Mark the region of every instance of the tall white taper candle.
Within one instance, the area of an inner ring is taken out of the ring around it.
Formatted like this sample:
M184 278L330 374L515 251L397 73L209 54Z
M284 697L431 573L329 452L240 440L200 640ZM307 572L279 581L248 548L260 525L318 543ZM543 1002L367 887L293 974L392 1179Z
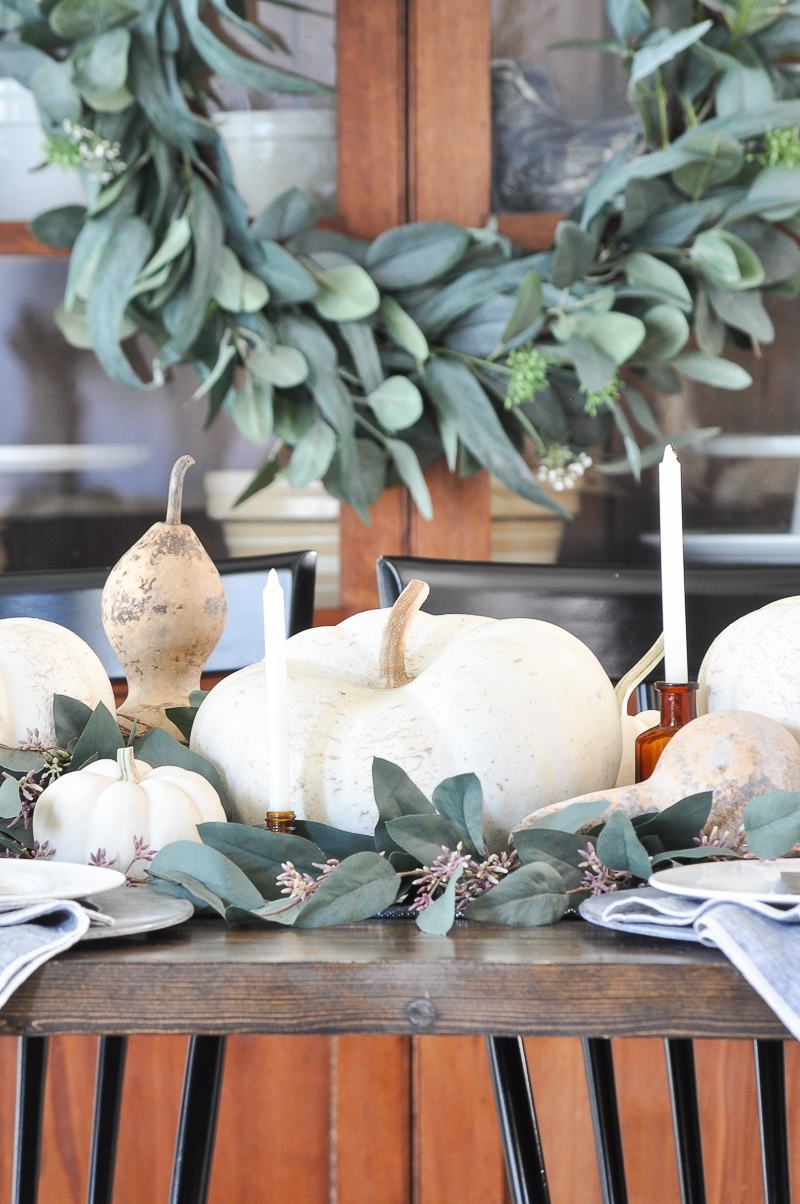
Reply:
M269 758L269 811L287 811L291 809L290 794L288 723L287 716L287 684L284 592L274 569L269 572L267 584L263 592L263 599Z
M667 445L659 470L660 538L663 623L665 651L664 679L669 684L680 684L688 682L683 540L681 481L681 466L671 445Z

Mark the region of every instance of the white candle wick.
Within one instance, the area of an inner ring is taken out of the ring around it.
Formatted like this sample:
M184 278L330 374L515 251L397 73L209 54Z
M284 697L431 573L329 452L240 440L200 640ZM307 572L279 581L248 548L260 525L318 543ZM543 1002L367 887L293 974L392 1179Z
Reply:
M686 624L681 477L681 467L673 447L667 444L659 471L660 544L663 623L665 650L665 679L668 684L685 684L688 680L688 666Z
M284 592L274 568L269 573L267 584L263 592L263 604L265 647L265 665L269 759L269 810L274 811L291 811L290 790L286 648Z

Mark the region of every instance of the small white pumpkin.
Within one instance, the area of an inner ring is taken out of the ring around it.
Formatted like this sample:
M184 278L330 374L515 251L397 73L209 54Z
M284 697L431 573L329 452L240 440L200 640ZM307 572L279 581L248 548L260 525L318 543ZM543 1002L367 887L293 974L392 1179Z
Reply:
M700 714L724 710L742 710L760 713L781 722L800 743L800 596L780 599L742 617L730 625L714 640L703 661L699 675L698 710Z
M487 843L497 849L513 827L531 809L570 795L614 785L621 755L621 730L613 687L598 660L577 638L557 626L531 619L496 620L470 615L436 616L417 612L429 589L423 582L411 582L392 610L369 611L351 617L338 626L308 630L289 639L287 647L291 806L299 817L362 833L371 833L378 818L371 775L373 756L398 763L427 795L447 776L473 771L482 782ZM190 745L217 766L239 821L262 824L269 805L269 757L264 662L235 673L214 687L197 714Z
M35 805L33 820L34 839L55 849L54 860L78 863L104 864L130 874L137 862L142 871L148 859L141 854L154 854L166 845L179 840L201 841L196 826L204 822L223 822L227 819L216 791L202 774L174 766L151 767L148 763L134 759L133 748L127 747L118 751L117 760L101 759L80 770L61 776L45 789Z
M53 717L53 695L59 693L78 699L93 709L102 701L113 715L115 708L114 695L109 679L98 656L78 635L63 626L37 618L8 618L0 620L0 744L6 747L15 747L28 741L28 732L38 731L38 741L47 748L56 745Z

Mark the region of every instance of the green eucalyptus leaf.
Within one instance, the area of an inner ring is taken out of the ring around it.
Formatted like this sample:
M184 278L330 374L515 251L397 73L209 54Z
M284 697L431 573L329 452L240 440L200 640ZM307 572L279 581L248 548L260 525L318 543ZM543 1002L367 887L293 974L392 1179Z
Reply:
M481 922L526 927L540 926L554 923L562 917L568 908L569 901L562 878L552 866L542 862L523 866L507 876L488 892L468 904L463 913L467 919Z
M240 307L240 312L247 313L255 313L261 310L271 298L266 284L259 278L246 270L242 273L242 291Z
M531 270L523 277L518 290L513 312L503 332L502 339L503 344L509 343L527 331L537 320L541 315L544 303L541 278L537 272Z
M636 826L636 833L640 840L647 836L659 836L666 851L687 848L699 836L709 817L711 811L713 796L712 791L705 791L687 797L659 812Z
M435 809L431 803L411 780L402 768L393 763L375 756L372 765L372 774L374 797L379 813L379 818L375 831L375 843L379 852L394 852L398 847L388 834L386 822L403 816L416 815L435 815Z
M417 927L423 932L429 935L445 935L452 927L455 920L456 898L456 891L457 885L464 872L464 868L461 864L452 875L449 880L443 894L424 910L417 914L416 921Z
M472 772L445 779L435 789L432 796L432 802L438 813L457 827L461 833L466 847L484 857L485 851L482 823L483 797L482 789L479 779Z
M695 302L694 325L696 339L700 350L718 357L723 352L725 344L725 325L712 308L709 299L707 289L699 284Z
M658 868L664 868L670 864L679 864L692 861L736 859L742 859L742 854L732 849L716 846L705 845L682 849L659 852L651 856L652 866L654 871Z
M429 357L430 352L427 340L417 324L403 309L393 297L386 296L382 298L379 312L388 333L395 343L410 353L419 364L424 364Z
M715 90L715 105L717 116L722 119L739 114L744 111L759 111L773 104L776 98L770 75L763 67L747 67L738 64L724 72Z
M571 832L539 826L513 832L514 844L522 862L528 864L540 859L540 854L545 853L550 857L555 858L575 869L580 869L585 859L583 852L589 838L584 835L577 835Z
M73 83L74 66L70 61L58 62L49 59L46 63L36 68L31 77L30 84L40 111L54 124L59 125L66 120L79 121L83 107L82 100L79 92Z
M256 472L248 485L236 499L233 506L237 506L267 487L278 477L281 471L277 458L268 461Z
M756 254L744 240L728 231L714 230L697 235L690 252L691 257L703 275L716 284L729 289L748 289L758 287L764 280L764 270Z
M120 92L126 82L128 67L128 53L130 45L130 34L127 29L117 28L108 31L92 42L86 53L77 58L73 82L91 105L95 106L95 100ZM135 98L128 92L131 103Z
M127 0L60 0L50 11L48 19L53 32L68 41L97 36L112 27L131 20L141 15L141 11Z
M0 786L0 818L12 820L16 818L21 809L21 802L18 781L14 778L5 778Z
M628 256L625 262L625 272L632 285L656 290L689 314L692 308L692 296L683 278L678 271L669 264L646 252L638 251Z
M592 342L617 365L622 364L633 355L645 338L646 330L642 321L636 317L614 311L615 312L595 313L587 312L578 314L575 320L580 334Z
M274 428L273 401L273 390L271 385L253 378L249 373L245 384L235 392L230 401L226 405L238 428L247 440L258 446L265 446L269 440Z
M317 294L319 287L313 276L291 253L274 241L261 241L259 244L263 257L258 267L258 273L268 286L273 302L277 304L292 304L312 300Z
M631 86L653 74L660 67L667 63L703 37L713 27L713 21L705 20L671 34L658 41L645 46L634 54L631 66L630 82Z
M601 862L610 869L629 872L636 877L646 880L650 878L651 870L650 859L639 839L630 819L621 811L615 811L609 818L597 840L596 851Z
M241 309L243 270L238 258L229 247L223 245L220 271L213 289L212 295L220 307L232 313L238 313Z
M426 815L414 814L388 820L386 825L388 833L394 844L416 858L424 865L430 866L437 857L441 856L444 850L456 850L459 843L465 844L464 835L459 828L441 815L435 813ZM472 853L476 851L469 843L466 850Z
M661 461L667 442L676 450L683 446L691 446L715 437L720 433L721 427L712 427L691 430L657 440L640 451L640 464L642 469L653 466ZM597 471L610 475L631 472L631 466L629 460L625 457L595 466Z
M633 417L642 429L657 438L662 438L662 433L649 405L641 393L632 386L625 385L621 390Z
M79 769L94 754L101 759L116 760L117 751L124 747L125 743L114 718L102 702L95 709L82 731L72 753L72 760L66 772Z
M0 746L0 767L14 774L18 773L22 775L32 772L37 772L45 767L46 759L42 753L21 749L5 749Z
M242 870L232 861L214 848L199 842L183 840L169 844L159 851L149 866L148 871L152 876L181 881L174 875L183 873L191 875L226 904L248 911L263 905L264 899Z
M800 167L786 167L776 166L763 169L751 185L745 197L739 202L731 206L726 216L726 221L731 221L754 214L760 214L766 221L779 222L791 217L800 210Z
M68 205L41 213L29 223L30 229L36 239L43 244L54 249L71 250L77 238L87 211L85 207L78 205Z
M143 278L152 277L160 273L165 266L170 266L191 242L191 228L188 218L184 215L171 223L160 246L145 266L141 274Z
M400 289L419 286L442 276L460 260L470 245L470 233L461 227L449 222L431 221L400 226L386 231L370 244L366 257L366 267L377 285L383 289Z
M387 861L374 852L360 852L353 855L325 877L315 892L305 903L295 923L295 927L306 928L357 922L375 915L392 905L400 890L401 880Z
M184 706L182 707L165 707L165 712L166 716L175 726L180 732L186 742L190 741L192 729L198 708L193 706Z
M295 488L302 488L322 478L327 471L336 449L336 437L331 427L318 416L310 428L297 443L292 454L287 470L288 482Z
M707 289L709 301L717 316L729 326L742 331L758 343L773 343L775 336L775 331L772 321L763 305L759 291L738 291L717 287L709 282Z
M38 68L48 65L52 60L42 51L35 47L24 42L18 42L4 39L0 41L0 75L13 77L19 84L31 89L31 80L33 75Z
M279 388L289 388L300 384L308 377L309 365L303 354L294 347L278 344L271 348L265 344L255 350L248 359L247 366L253 376L265 384L272 384Z
M319 314L330 321L343 322L357 321L375 312L380 302L380 294L367 272L357 264L343 264L315 273L319 289L313 303Z
M251 234L255 239L280 242L306 230L315 228L319 215L318 210L308 195L296 187L291 187L270 202L254 221L251 228Z
M167 344L161 349L159 360L162 368L180 362L196 340L206 320L207 310L222 267L224 226L219 210L208 188L197 176L193 174L190 185L191 202L188 216L190 221L194 247L198 249L194 257L193 269L186 293L185 306Z
M364 390L368 394L379 388L384 379L384 374L372 328L364 322L341 322L338 328L347 345L353 359L354 364Z
M504 292L515 291L529 270L544 271L551 257L549 253L526 256L489 267L475 268L440 287L419 290L420 300L412 302L413 294L403 294L400 299L404 307L429 339L440 336L461 317L477 306Z
M144 760L152 766L173 765L198 773L207 780L217 793L226 815L230 819L232 812L226 792L216 768L203 757L188 748L162 729L153 728L134 741L135 757Z
M748 388L753 382L750 375L741 366L723 358L698 351L684 351L672 361L674 367L691 379L721 388L736 390Z
M129 295L152 250L153 238L150 228L140 217L130 217L123 220L113 231L101 254L93 280L87 306L87 318L95 353L109 375L120 383L135 388L142 388L143 384L119 346L119 332Z
M427 484L417 456L413 448L402 439L386 439L386 448L401 479L408 489L420 514L429 522L433 516L433 507Z
M513 491L563 516L564 512L541 487L522 458L507 438L489 398L466 366L458 361L437 357L430 360L425 368L424 385L439 414L454 425L463 444L478 461Z
M198 826L198 832L204 844L223 854L242 871L265 899L271 900L283 897L277 879L285 862L290 861L300 872L318 876L320 864L325 864L326 856L322 849L311 841L294 834L277 833L239 823L203 823Z
M597 240L577 223L570 220L564 220L557 225L555 236L555 255L551 271L551 282L555 288L566 288L587 274L592 265L597 249Z
M322 849L325 858L333 858L342 861L358 852L375 851L375 844L373 836L349 832L324 824L313 821L296 821L298 833L307 837Z
M748 847L759 858L770 858L779 857L791 851L800 840L800 792L770 792L752 799L743 809L743 819Z
M683 146L695 156L694 161L679 168L672 174L673 183L683 194L697 201L710 189L735 178L739 173L744 163L744 151L739 141L720 131L705 132L701 126Z
M635 354L638 360L670 360L683 349L690 335L690 329L684 313L673 305L662 304L651 308L642 315L647 335Z
M267 66L244 57L219 40L200 18L200 0L180 0L180 9L193 46L202 60L214 71L225 78L246 87L268 92L305 93L323 93L330 91L325 86L291 73ZM59 0L63 4L69 0Z
M384 428L392 432L403 430L413 425L423 414L423 400L417 386L405 376L390 376L369 393L366 400Z
M573 363L581 384L590 392L598 392L605 388L615 377L617 366L615 360L595 343L583 335L576 333L567 340L566 349Z
M92 709L83 702L65 695L55 694L53 698L53 713L56 741L59 747L67 749L72 741L77 741L88 723L92 715Z
M606 0L605 8L609 20L620 42L626 43L628 37L637 37L647 31L651 23L650 13L644 0Z
M129 54L129 82L139 104L158 135L169 144L179 147L190 159L196 155L194 142L212 142L217 135L210 123L205 124L192 113L181 91L169 85L165 77L162 50L155 27L154 17L137 21L131 32L131 44Z
M168 896L187 900L193 904L197 914L208 916L216 912L223 919L227 917L228 908L222 899L197 878L183 870L177 869L166 869L164 876L150 876L147 882L147 888Z

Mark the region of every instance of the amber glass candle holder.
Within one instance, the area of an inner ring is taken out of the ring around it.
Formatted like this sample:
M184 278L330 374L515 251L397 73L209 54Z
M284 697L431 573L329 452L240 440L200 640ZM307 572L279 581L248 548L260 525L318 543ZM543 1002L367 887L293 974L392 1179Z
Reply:
M266 829L273 832L290 834L296 832L295 823L294 823L296 816L294 811L266 811Z
M696 702L697 681L679 684L656 683L655 688L660 697L660 724L637 736L635 748L635 768L636 782L642 782L650 777L665 747L680 729L697 717Z

